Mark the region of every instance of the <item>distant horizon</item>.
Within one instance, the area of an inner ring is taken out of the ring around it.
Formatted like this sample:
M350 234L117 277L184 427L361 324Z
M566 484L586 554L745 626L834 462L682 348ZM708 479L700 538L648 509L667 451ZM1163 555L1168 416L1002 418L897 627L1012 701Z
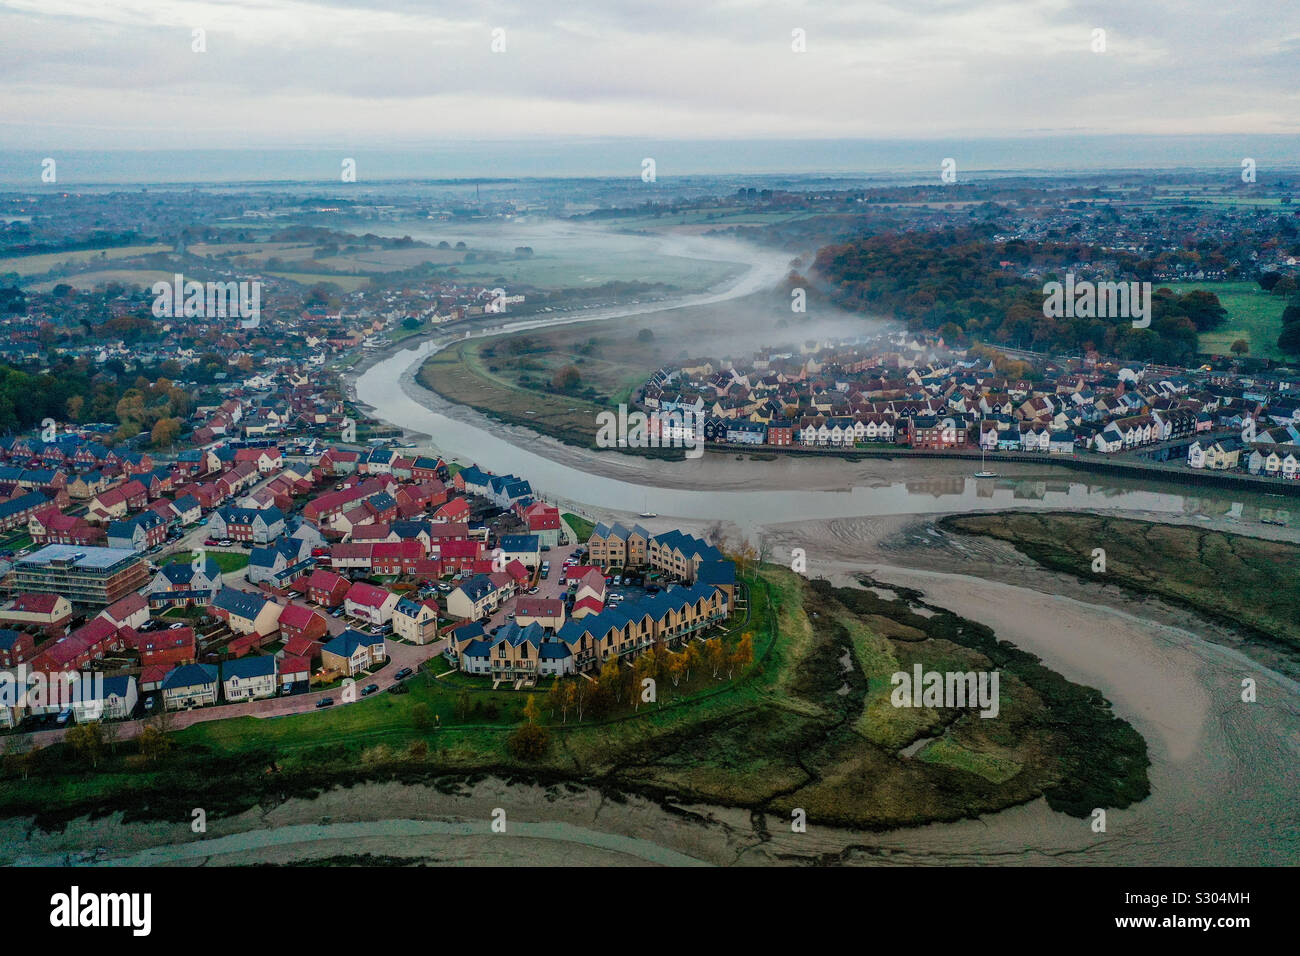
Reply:
M1273 171L1288 176L1300 170L1300 134L1218 135L1063 134L1047 132L1014 136L778 139L756 138L654 140L628 137L542 138L452 141L382 147L287 145L268 148L208 147L186 149L127 146L111 148L0 148L0 189L160 185L165 186L343 186L338 172L343 159L356 160L356 181L345 185L360 192L371 186L409 183L586 179L641 179L643 159L654 158L657 182L683 181L692 177L819 177L854 180L938 182L941 161L955 158L959 179L1061 173L1080 174L1224 171L1226 177L1238 175L1243 158L1255 159L1263 183ZM47 157L56 159L58 175L55 183L41 182L41 163Z

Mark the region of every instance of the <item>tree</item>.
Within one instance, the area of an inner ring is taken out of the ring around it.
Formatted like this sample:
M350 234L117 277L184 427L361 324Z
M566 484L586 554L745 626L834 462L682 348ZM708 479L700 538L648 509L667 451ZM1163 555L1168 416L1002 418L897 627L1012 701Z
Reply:
M623 677L619 657L612 653L605 661L601 669L598 680L599 686L603 692L610 696L617 702L621 703Z
M1277 341L1277 345L1280 350L1290 355L1300 355L1300 322L1295 322L1284 326Z
M719 671L726 666L728 658L727 652L721 640L715 637L705 641L705 654L713 677L717 679Z
M23 780L27 779L33 760L33 756L39 748L33 748L33 739L30 734L20 733L10 734L6 740L4 750L3 759L6 770L22 774Z
M570 391L577 388L581 381L581 372L575 365L570 364L557 371L552 380L553 387L560 391Z
M429 705L423 701L414 705L411 712L413 722L416 729L422 731L426 731L431 727L433 723L431 711Z
M534 761L541 758L545 753L549 744L549 735L545 728L530 722L525 722L514 731L508 740L508 748L511 755L520 760L527 761Z
M638 331L637 338L638 342L645 343L651 342L654 338L654 334L652 330L648 328L643 328Z
M141 754L148 762L153 763L167 753L170 748L171 744L162 726L157 723L149 723L142 729L137 739L137 743Z
M529 724L535 724L540 714L540 712L535 700L535 695L530 693L527 696L523 711L523 715Z
M673 653L668 656L668 668L670 677L674 687L677 687L682 677L686 675L689 665L688 654L684 652L679 653Z
M689 642L686 646L684 650L686 674L686 678L689 682L692 669L703 665L701 648L696 642Z
M99 721L93 721L82 724L78 724L68 729L65 734L65 741L73 751L91 763L92 768L96 767L103 753L104 745L103 731Z
M161 418L154 425L151 432L151 444L156 448L164 448L172 445L180 435L182 424L178 418Z
M658 664L654 648L649 648L635 660L633 667L633 680L632 695L634 703L634 710L639 710L639 704L642 699L642 690L645 679L653 679L658 669Z
M730 679L734 670L738 669L742 671L753 662L753 643L751 634L745 632L728 659L728 678Z
M456 700L456 711L459 717L462 721L466 719L470 711L471 705L471 699L468 690L462 689L458 694Z

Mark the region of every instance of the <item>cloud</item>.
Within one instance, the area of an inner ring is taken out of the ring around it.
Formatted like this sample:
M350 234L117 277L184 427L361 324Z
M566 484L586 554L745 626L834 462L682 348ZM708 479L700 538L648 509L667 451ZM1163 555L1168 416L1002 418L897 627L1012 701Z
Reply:
M1011 135L1042 129L1117 132L1243 133L1300 131L1299 7L1275 0L1255 4L1249 15L1209 0L1139 4L1061 0L821 2L572 0L550 16L525 3L387 2L380 7L353 0L179 0L0 0L0 34L13 55L0 57L0 95L6 100L5 139L11 145L155 147L160 136L188 146L277 145L348 140L375 143L604 135L661 138L901 137L939 135ZM791 51L791 30L806 30L807 53ZM207 53L191 52L192 30L206 30ZM506 51L491 52L492 29L505 29ZM1094 28L1106 30L1106 52L1091 50Z

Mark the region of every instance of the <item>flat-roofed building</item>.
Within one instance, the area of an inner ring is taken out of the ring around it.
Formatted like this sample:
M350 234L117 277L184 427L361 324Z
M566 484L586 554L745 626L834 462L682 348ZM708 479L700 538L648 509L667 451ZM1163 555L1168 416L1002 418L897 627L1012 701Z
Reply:
M126 549L55 544L47 546L16 560L3 584L8 590L19 592L40 591L60 594L74 603L103 606L113 603L125 595L143 587L150 578L146 559L135 551Z

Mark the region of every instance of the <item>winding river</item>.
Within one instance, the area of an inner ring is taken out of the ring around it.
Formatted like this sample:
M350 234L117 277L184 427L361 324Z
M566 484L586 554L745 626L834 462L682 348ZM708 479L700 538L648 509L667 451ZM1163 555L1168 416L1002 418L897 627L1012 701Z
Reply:
M1257 519L1279 505L1278 499L1238 492L1185 494L1154 482L1084 477L1048 463L1003 465L998 480L975 480L969 462L806 459L753 460L747 455L711 452L696 461L666 462L566 446L522 428L505 426L435 395L414 381L420 365L447 340L434 339L383 358L358 376L355 396L380 419L424 436L439 454L528 477L539 492L595 517L657 512L649 527L731 525L743 535L769 531L782 546L802 546L823 559L823 571L846 582L855 570L868 569L880 579L921 589L931 602L983 621L1072 680L1098 687L1149 742L1153 795L1136 807L1111 813L1107 833L1095 833L1083 822L1050 811L1042 802L966 823L934 825L905 833L862 836L854 852L901 862L1297 863L1300 857L1300 686L1228 647L1198 637L1199 622L1188 614L1178 627L1143 613L1140 603L1056 594L1051 579L1010 583L986 579L978 560L957 574L918 570L879 552L880 538L904 525L903 516L1014 508L1085 509L1275 535ZM583 316L582 321L613 321L636 314L640 323L653 322L652 312L738 297L776 282L788 266L777 257L753 252L746 273L722 290L642 311L614 310ZM1243 674L1260 682L1260 703L1244 704L1238 699ZM506 324L479 334L528 329L570 320L548 319ZM736 255L743 247L701 243L711 256ZM793 840L783 851L797 855L810 847ZM840 837L827 840L827 852L844 845Z

